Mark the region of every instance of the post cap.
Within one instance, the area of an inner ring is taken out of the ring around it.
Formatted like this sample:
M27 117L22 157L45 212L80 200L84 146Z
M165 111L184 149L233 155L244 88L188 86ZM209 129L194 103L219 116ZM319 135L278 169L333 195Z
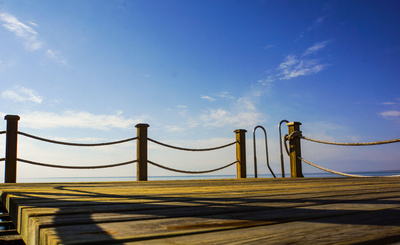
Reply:
M247 132L247 130L243 129L237 129L233 131L236 133L245 132Z
M286 124L286 126L290 126L299 125L303 125L299 122L290 122Z
M4 119L7 120L20 120L20 117L17 115L6 115Z
M145 127L149 127L149 124L144 123L140 123L134 126L138 128Z

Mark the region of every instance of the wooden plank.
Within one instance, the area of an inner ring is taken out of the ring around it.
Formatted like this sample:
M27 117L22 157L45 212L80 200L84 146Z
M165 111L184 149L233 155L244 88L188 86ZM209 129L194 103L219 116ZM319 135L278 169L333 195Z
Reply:
M184 236L180 236L140 241L139 244L240 244L358 244L392 244L400 242L400 222L399 218L400 213L400 209L388 209L338 216L315 219L311 220L283 223L274 225L237 229ZM126 244L136 244L137 242L126 240Z
M164 219L148 220L108 223L101 223L82 225L77 225L46 228L40 230L40 244L47 244L67 243L72 241L84 243L104 241L104 242L111 241L145 240L169 236L177 236L208 232L244 228L249 227L284 223L292 221L304 220L358 213L393 208L400 208L400 198L381 200L379 204L372 204L368 201L350 203L321 205L283 209L269 210L260 210L249 212L244 212L223 214L209 215L198 217L170 218Z
M179 242L175 236L204 236L200 234L220 234L228 237L233 236L229 230L254 229L281 226L318 219L328 219L341 216L345 217L360 213L370 213L376 210L395 210L399 207L400 187L398 179L380 178L357 179L349 178L306 179L253 179L138 182L72 183L28 184L0 185L1 197L24 240L29 244L67 242L100 243L117 239L121 242L146 241L164 239ZM258 241L256 237L249 237L248 241ZM382 239L378 237L370 239ZM390 230L386 229L388 235Z
M190 207L177 205L175 210L158 208L153 210L139 210L120 213L97 213L84 215L80 214L74 215L57 215L57 219L55 221L53 216L35 216L26 217L26 220L29 220L29 224L25 229L30 237L31 240L41 228L60 225L74 225L88 223L99 223L106 222L142 220L183 217L196 217L214 214L216 213L220 214L223 213L227 214L247 212L262 211L269 209L277 210L277 208L304 207L320 204L320 202L313 202L310 200L306 202L299 200L296 202L292 201L287 203L281 202L273 202L239 203L235 205L201 206L194 206ZM368 194L360 199L368 198ZM400 191L395 196L400 196ZM343 202L347 200L342 200Z

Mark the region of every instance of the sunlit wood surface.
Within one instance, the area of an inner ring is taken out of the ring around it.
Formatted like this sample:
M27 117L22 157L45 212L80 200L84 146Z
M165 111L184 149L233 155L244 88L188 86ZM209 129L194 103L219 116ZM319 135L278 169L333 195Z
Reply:
M127 182L15 184L0 184L1 198L24 241L28 244L101 244L123 243L186 244L234 244L239 243L252 244L325 244L330 243L353 244L385 244L400 241L400 178L314 178L288 179L249 179Z

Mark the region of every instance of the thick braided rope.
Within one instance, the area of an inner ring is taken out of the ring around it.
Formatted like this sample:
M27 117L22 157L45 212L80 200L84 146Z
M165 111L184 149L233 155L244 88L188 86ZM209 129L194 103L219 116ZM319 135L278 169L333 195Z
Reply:
M386 144L400 142L400 139L396 139L384 141L367 142L363 143L349 143L333 142L318 140L303 136L301 136L301 138L309 141L325 144L335 145L350 146L358 146L375 145Z
M222 146L211 148L195 149L185 148L174 146L159 142L159 141L154 140L150 138L148 138L148 140L154 143L167 147L179 150L188 151L210 151L220 149L236 144L236 141Z
M109 145L118 144L135 140L137 139L137 137L131 138L126 139L117 141L102 143L93 143L89 144L77 143L73 143L58 141L47 139L32 135L22 132L18 131L18 134L31 138L38 140L56 144L66 145L73 146L102 146Z
M148 163L149 163L160 168L171 171L180 173L191 174L200 174L214 172L220 170L221 170L230 166L236 163L237 163L237 161L233 162L222 167L210 170L202 171L190 171L180 170L164 166L153 162L149 160L148 159Z
M5 132L7 131L0 131L0 135L3 134L7 133Z
M300 157L297 158L304 162L312 166L327 172L348 177L376 177L380 178L387 177L400 177L400 175L382 176L366 176L362 175L350 174L345 173L332 170L322 167L306 160Z
M23 159L17 158L17 162L18 161L34 165L42 166L47 167L57 168L70 169L95 169L108 168L121 166L131 164L137 162L137 160L130 161L126 162L113 164L96 166L68 166L49 164L36 162Z

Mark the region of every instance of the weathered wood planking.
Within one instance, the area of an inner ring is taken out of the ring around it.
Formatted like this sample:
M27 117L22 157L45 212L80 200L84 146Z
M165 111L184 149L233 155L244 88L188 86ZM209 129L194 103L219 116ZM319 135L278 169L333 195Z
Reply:
M302 243L341 243L345 244L369 242L374 243L400 242L400 178L301 178L299 179L246 179L132 182L69 183L23 184L0 184L1 199L23 239L28 244L103 244L122 243L189 244L204 243L208 244L263 243L273 244Z

